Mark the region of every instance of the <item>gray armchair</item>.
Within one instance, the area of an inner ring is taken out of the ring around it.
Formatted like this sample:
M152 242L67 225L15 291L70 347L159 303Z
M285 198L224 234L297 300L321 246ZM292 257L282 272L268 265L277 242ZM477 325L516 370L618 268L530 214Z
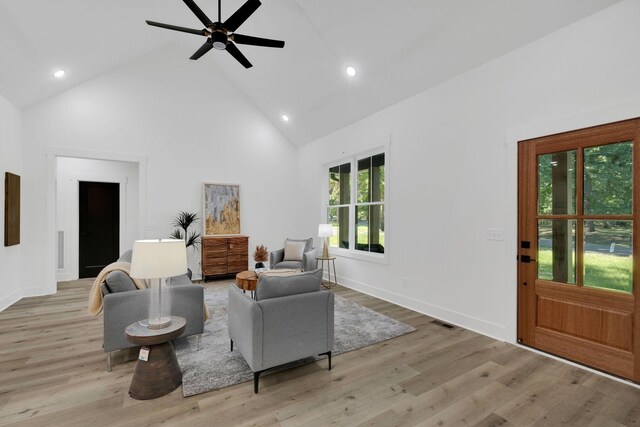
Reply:
M313 247L313 238L305 239L285 239L285 247L287 242L303 242L305 244L301 260L289 260L285 259L285 249L283 248L270 252L270 257L269 261L270 265L270 269L301 269L304 271L316 270L316 248Z
M322 270L317 270L287 277L270 276L262 276L258 282L255 301L234 285L229 285L228 320L228 328L232 352L235 345L247 362L254 374L254 392L258 394L259 376L266 369L315 355L327 355L329 369L331 369L331 354L334 343L334 296L332 292L320 289Z
M137 289L129 276L121 271L113 271L107 275L106 279L101 286L103 296L104 330L103 336L104 342L104 350L107 354L107 369L111 372L111 352L136 346L126 339L125 330L131 323L148 318L149 298L150 289ZM187 322L186 328L182 336L201 335L204 330L204 288L191 282L190 277L186 274L172 278L170 283L171 293L171 314L185 318ZM119 261L131 262L131 251L127 251L120 257Z

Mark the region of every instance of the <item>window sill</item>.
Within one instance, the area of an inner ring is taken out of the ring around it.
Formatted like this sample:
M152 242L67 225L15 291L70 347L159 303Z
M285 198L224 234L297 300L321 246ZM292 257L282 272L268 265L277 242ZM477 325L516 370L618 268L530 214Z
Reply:
M388 257L387 253L382 254L378 253L370 253L362 251L353 250L349 250L340 248L331 247L329 250L330 256L335 256L341 258L348 258L368 262L380 264L389 264Z

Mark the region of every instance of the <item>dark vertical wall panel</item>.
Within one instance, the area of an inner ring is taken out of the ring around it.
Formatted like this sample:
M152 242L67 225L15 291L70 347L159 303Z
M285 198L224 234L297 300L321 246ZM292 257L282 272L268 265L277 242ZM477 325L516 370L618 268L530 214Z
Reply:
M4 236L4 246L12 246L20 243L20 176L5 172L5 213Z

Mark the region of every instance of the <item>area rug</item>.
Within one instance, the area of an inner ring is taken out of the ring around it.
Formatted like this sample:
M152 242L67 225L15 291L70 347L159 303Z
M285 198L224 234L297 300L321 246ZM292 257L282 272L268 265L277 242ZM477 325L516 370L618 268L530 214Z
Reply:
M230 352L227 325L227 310L228 292L226 287L205 288L205 298L212 317L206 322L201 344L201 350L197 351L197 340L195 336L179 339L174 342L179 363L183 373L183 395L186 397L230 386L239 383L253 380L252 372L239 351ZM334 356L374 344L415 331L412 326L400 322L336 295L334 318ZM315 361L324 357L308 358L286 366L287 368ZM282 369L275 368L265 372L263 376ZM334 364L340 362L335 359Z

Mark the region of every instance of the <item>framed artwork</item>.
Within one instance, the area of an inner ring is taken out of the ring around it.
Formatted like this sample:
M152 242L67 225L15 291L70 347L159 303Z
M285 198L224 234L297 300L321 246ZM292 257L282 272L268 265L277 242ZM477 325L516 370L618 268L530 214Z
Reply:
M211 235L240 234L240 208L239 185L229 184L223 184L203 183L203 236Z
M12 246L20 243L20 176L7 172L5 174L5 199L4 222L4 246Z

